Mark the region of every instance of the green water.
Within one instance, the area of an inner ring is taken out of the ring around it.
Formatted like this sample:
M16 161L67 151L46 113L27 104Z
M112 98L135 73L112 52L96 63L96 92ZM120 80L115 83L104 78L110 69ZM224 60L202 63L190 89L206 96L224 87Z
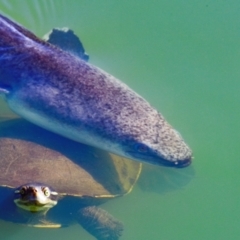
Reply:
M216 240L238 240L240 233L240 196L239 192L240 178L240 149L239 145L240 117L239 103L240 99L239 89L240 85L240 19L239 14L240 4L237 0L221 1L204 0L200 1L135 1L131 0L113 1L107 0L101 1L45 0L10 0L0 0L0 12L14 19L41 37L53 27L69 26L80 36L90 57L90 62L102 68L122 80L139 93L158 109L175 128L179 130L194 151L194 160L191 167L184 169L167 169L154 166L144 166L144 170L138 183L132 193L122 198L107 202L103 207L125 224L123 240ZM0 239L40 239L82 239L89 240L94 239L78 225L58 230L31 229L7 223L0 222ZM0 104L1 117L13 115L2 100Z

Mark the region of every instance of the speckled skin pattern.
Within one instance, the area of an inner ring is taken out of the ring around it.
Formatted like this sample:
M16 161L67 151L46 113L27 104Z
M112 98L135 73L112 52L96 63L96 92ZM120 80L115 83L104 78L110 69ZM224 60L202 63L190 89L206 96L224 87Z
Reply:
M40 39L23 27L0 15L0 90L5 96L10 108L23 117L45 128L80 142L86 143L119 155L144 162L169 166L181 167L189 165L191 161L192 152L179 134L170 126L159 112L151 107L149 103L123 83L104 71Z

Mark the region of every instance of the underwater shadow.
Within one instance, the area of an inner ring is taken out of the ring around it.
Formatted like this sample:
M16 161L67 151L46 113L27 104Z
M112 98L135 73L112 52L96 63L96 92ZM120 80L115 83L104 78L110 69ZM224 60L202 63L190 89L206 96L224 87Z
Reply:
M47 178L47 183L58 191L63 193L76 194L76 185L82 186L80 195L94 196L99 194L108 197L120 196L130 191L132 186L139 175L141 164L134 161L130 161L89 146L70 140L41 128L23 119L14 119L12 120L4 121L0 123L0 141L3 140L3 143L0 142L0 149L5 143L7 139L22 140L31 145L22 146L22 142L16 143L12 150L4 150L6 153L17 152L22 156L6 156L4 164L2 161L0 168L3 173L7 171L12 174L9 168L1 168L8 164L10 157L15 160L11 160L15 165L14 174L20 176L14 183L17 187L21 182L29 180L34 181L34 176L38 176L41 169L41 173L42 183ZM26 174L18 174L17 169L22 170L23 173L26 172ZM6 180L9 181L10 176L6 176ZM2 186L2 180L0 176L0 183ZM27 166L30 162L31 169ZM44 175L44 169L47 175ZM71 193L71 185L73 189Z

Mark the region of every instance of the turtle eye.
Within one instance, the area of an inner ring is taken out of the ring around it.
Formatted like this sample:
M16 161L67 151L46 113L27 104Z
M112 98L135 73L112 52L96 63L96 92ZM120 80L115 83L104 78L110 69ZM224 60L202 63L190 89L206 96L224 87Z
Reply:
M50 196L50 192L48 188L44 187L46 188L42 188L42 190L45 196L48 197Z
M25 186L21 188L19 192L20 192L21 195L24 195L26 192L27 188Z

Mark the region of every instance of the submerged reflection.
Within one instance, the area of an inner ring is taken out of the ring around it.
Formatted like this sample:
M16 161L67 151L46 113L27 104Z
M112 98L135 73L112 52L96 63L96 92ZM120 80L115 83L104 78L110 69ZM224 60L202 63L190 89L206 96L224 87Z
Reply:
M164 167L158 167L150 165L145 164L144 163L143 168L138 184L143 191L152 192L159 193L157 194L162 194L180 189L185 187L191 180L195 175L195 172L193 166L189 166L188 168L176 169Z

